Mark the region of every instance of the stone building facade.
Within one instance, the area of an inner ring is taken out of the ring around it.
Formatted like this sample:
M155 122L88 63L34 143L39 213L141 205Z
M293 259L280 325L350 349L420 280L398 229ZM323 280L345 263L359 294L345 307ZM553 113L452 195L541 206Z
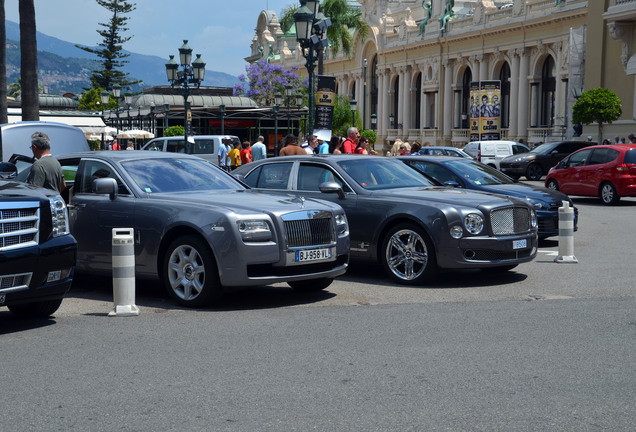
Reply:
M397 138L433 145L464 145L469 139L469 117L470 81L500 80L502 84L502 138L535 142L554 141L572 137L571 107L582 90L605 86L616 92L623 102L623 115L620 120L604 128L605 135L636 133L634 101L636 62L631 56L636 27L636 0L480 0L474 1L428 0L357 0L363 17L371 29L366 40L358 40L352 58L327 50L323 74L336 77L338 93L356 99L366 128L371 128L371 115L377 116L378 142L387 145ZM262 11L258 18L248 63L263 59L287 67L300 66L303 73L305 61L293 33L283 34L274 11ZM597 126L584 126L583 135L597 137Z

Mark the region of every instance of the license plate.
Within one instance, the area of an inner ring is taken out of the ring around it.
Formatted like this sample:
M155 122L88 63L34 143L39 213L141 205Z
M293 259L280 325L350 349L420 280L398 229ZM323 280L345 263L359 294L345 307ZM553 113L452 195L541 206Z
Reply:
M521 240L514 240L513 243L513 250L526 248L527 246L527 240L525 239Z
M47 282L52 282L57 281L61 279L61 271L51 271L53 272L49 272L47 278Z
M296 251L295 256L295 261L298 262L316 261L323 260L328 260L332 258L332 248L322 248L320 249L304 250Z

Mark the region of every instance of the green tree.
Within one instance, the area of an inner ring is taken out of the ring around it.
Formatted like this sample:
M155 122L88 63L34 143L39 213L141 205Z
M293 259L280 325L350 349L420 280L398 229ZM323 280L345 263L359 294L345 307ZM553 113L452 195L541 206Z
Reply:
M346 137L348 128L352 126L352 114L348 97L343 95L337 95L335 103L332 124L332 133ZM355 119L354 125L360 129L361 129L361 118L356 110L353 115Z
M37 52L35 8L33 0L19 0L20 31L21 81L22 120L29 121L35 121L39 120L39 102Z
M622 115L621 99L611 90L604 88L595 88L583 92L579 98L572 106L573 119L573 123L587 125L595 122L598 123L598 141L602 143L603 137L603 124L608 123L610 124Z
M111 19L106 23L98 23L103 28L96 31L102 37L102 41L97 45L101 48L93 48L85 46L75 45L79 48L87 52L94 54L101 59L100 62L102 69L93 71L90 79L92 88L97 88L110 89L115 84L125 87L139 83L139 80L130 81L128 78L129 74L121 71L121 68L129 61L123 60L130 55L123 53L123 44L132 38L121 36L129 29L126 24L130 17L124 16L136 9L136 4L128 2L124 0L96 0L97 3L112 13Z
M109 93L109 101L104 107L101 101L101 92L104 90L101 88L91 88L85 93L81 96L78 102L78 109L81 110L93 111L112 110L116 109L117 105L117 102L113 96Z
M8 123L7 89L6 68L6 38L5 15L4 0L0 0L0 124ZM0 155L2 155L2 145L0 141Z

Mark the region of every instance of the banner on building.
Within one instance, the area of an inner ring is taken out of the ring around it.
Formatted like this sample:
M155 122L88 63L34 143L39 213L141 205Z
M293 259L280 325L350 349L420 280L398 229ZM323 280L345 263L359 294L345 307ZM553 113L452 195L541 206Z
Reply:
M487 140L499 140L501 136L500 124L501 114L501 81L497 80L491 80L487 81L471 82L470 91L471 104L470 113L470 137L471 141Z
M314 133L320 140L329 141L332 134L333 115L336 96L335 90L336 82L335 77L327 76L318 76L317 81L316 104L314 124Z

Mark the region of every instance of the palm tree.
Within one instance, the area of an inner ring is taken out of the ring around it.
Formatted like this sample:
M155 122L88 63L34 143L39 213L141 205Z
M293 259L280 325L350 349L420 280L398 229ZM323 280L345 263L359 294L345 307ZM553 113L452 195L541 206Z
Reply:
M21 93L22 105L22 120L39 120L38 70L37 58L36 24L34 2L33 0L19 0L20 29L21 76L22 91Z
M0 0L0 124L8 123L7 91L6 70L6 36L5 17L4 0ZM0 142L0 156L2 154L1 141Z

